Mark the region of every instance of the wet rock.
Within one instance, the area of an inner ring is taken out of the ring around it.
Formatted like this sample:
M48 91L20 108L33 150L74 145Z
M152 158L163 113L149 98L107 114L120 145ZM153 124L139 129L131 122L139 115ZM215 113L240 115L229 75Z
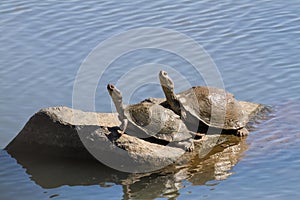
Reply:
M24 176L24 168L30 179L40 186L45 189L55 188L67 185L70 186L79 186L98 185L101 187L108 187L112 185L122 185L123 191L124 199L130 199L135 196L135 199L150 199L161 198L163 193L165 198L176 198L182 186L182 181L187 181L194 185L205 185L210 183L214 180L223 180L232 174L232 169L242 157L243 153L249 148L245 138L241 138L236 144L223 148L219 145L214 148L209 154L202 158L197 156L190 158L190 152L183 157L189 157L189 163L180 164L175 164L154 172L144 173L126 173L113 169L102 164L96 160L71 159L59 157L51 157L43 155L36 156L28 155L18 156L13 159L4 151L0 152L4 163L11 163L10 167L15 165L15 158L22 167L16 167L20 170L13 169L14 176Z

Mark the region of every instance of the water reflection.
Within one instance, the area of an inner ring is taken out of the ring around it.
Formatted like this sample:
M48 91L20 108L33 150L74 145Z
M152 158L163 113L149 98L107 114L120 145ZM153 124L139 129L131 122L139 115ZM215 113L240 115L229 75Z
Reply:
M125 173L110 168L102 164L95 160L78 160L53 157L46 157L18 154L12 155L17 161L22 166L26 169L26 173L30 175L31 179L40 186L45 189L55 188L66 185L71 186L81 186L98 185L101 187L109 187L115 184L123 187L123 199L151 199L160 197L171 198L176 198L180 193L180 189L184 187L183 181L186 180L193 185L207 185L210 181L227 179L232 173L231 168L236 165L241 158L244 152L248 147L244 139L233 136L223 136L219 138L222 144L217 145L207 155L202 158L196 152L186 154L175 164L161 170L152 173L136 174ZM199 143L197 145L199 150Z

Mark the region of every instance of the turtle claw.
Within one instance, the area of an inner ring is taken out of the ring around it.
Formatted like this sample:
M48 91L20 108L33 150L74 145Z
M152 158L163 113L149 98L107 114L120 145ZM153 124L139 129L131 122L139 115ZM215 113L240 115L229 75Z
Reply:
M190 152L194 151L194 143L193 142L189 145L185 145L185 151Z
M185 141L180 143L183 147L185 151L190 152L194 151L194 145L193 141L192 141L188 140L190 141Z
M187 141L183 141L172 143L172 146L175 147L180 148L186 151L187 152L192 152L194 149L194 145L193 141L189 140L185 140Z
M237 130L237 131L236 135L240 137L246 136L250 133L249 132L246 128L244 128Z

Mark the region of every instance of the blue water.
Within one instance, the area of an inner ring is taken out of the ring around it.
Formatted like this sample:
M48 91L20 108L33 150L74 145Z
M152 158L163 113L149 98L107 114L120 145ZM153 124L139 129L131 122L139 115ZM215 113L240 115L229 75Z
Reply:
M166 0L152 2L143 0L138 2L130 1L52 1L18 0L5 0L0 2L0 114L0 148L4 148L17 134L32 115L43 107L62 105L72 107L73 86L79 68L91 51L100 43L117 34L140 27L166 28L182 33L193 39L204 48L214 61L219 71L226 89L234 94L238 99L266 104L273 107L272 117L257 123L244 144L242 153L237 155L227 171L231 174L220 180L211 174L209 180L200 175L195 176L200 180L192 181L194 176L189 173L186 177L177 179L173 176L163 174L139 178L136 184L127 184L130 175L108 172L118 178L105 178L96 172L89 177L97 181L89 181L80 176L76 179L81 169L69 174L70 180L61 180L57 185L50 179L48 184L41 184L36 173L47 174L48 165L42 166L43 171L32 172L27 165L10 157L4 150L0 154L0 199L41 199L50 197L56 199L97 199L101 198L122 199L139 199L141 194L150 199L156 198L201 199L248 199L252 198L267 199L299 199L299 175L298 170L300 166L299 147L300 135L298 121L300 114L300 24L300 1L215 1L210 0L198 1L183 1L177 2ZM112 62L97 86L95 97L95 110L101 112L111 112L111 102L104 86L109 82L115 83L125 74L134 68L151 62L171 67L184 76L193 85L201 85L205 82L196 76L190 63L172 53L150 49L141 49L123 55ZM136 102L150 96L163 97L162 91L154 79L153 82L136 89L130 101ZM168 181L180 186L168 196L167 186ZM139 80L147 79L150 75L145 71L140 73ZM178 92L184 85L176 82ZM99 170L109 170L100 165ZM51 172L52 177L57 173Z

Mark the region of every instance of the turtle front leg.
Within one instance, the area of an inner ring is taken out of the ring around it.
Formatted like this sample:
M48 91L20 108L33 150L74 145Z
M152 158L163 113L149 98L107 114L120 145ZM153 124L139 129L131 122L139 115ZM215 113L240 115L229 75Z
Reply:
M191 139L189 142L190 143L186 145L185 148L186 151L190 152L194 151L195 145L194 147L194 143Z
M194 149L194 143L192 139L187 140L178 142L176 146L177 146L183 149L188 152L192 152Z
M128 119L123 119L121 125L120 126L120 130L118 130L118 132L120 135L124 134L126 129L128 125Z
M250 133L249 132L244 126L244 128L237 130L236 135L240 137L246 136Z

